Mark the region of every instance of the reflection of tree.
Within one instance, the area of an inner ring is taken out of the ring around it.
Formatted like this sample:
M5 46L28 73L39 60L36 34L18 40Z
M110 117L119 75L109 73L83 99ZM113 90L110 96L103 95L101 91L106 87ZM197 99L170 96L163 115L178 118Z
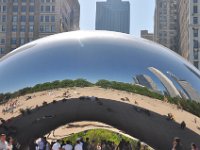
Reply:
M102 88L108 88L113 89L135 93L153 98L161 100L165 99L164 98L164 96L158 93L153 92L144 87L142 87L135 85L127 83L112 81L104 80L100 80L94 84L84 79L79 79L75 80L66 80L50 82L45 83L41 84L38 84L33 87L29 87L25 88L13 93L0 94L0 103L2 103L8 101L9 99L17 97L36 92L48 90L51 90L59 88L63 88L80 87L87 87L98 86ZM173 98L168 96L167 98L169 103L173 103L174 104L179 105L185 110L190 112L195 115L200 116L200 103L193 101L186 100L176 97Z

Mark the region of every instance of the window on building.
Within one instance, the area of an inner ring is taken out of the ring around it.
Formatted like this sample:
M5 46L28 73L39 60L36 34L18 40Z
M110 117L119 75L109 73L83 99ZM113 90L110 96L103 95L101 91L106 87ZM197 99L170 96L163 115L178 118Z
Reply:
M55 6L52 6L52 12L55 12Z
M34 12L34 6L30 6L29 9L30 12Z
M29 22L34 22L34 16L29 16Z
M0 42L0 44L5 44L5 39L1 39Z
M5 50L4 48L0 48L0 54L4 54Z
M41 6L41 10L40 8L41 12L44 12L44 6Z
M194 59L198 59L198 51L196 49L194 52L193 50Z
M14 5L13 8L13 12L18 12L18 6Z
M18 20L18 15L17 17L16 15L12 17L12 21L15 22L19 21Z
M22 0L23 3L26 3L28 1L26 0Z
M50 6L46 6L45 9L46 12L50 12Z
M52 25L51 28L51 32L56 32L55 27L55 25Z
M50 2L50 0L46 0L46 2Z
M25 43L25 38L20 38L20 45L26 44Z
M193 0L193 3L198 3L198 0Z
M49 16L45 16L45 22L49 22Z
M56 0L52 0L53 4L55 1Z
M40 25L40 32L44 32L44 26L42 25Z
M29 27L29 32L33 32L34 31L34 27L35 26L31 25Z
M21 9L22 12L26 12L26 6L22 6Z
M193 24L198 24L198 17L193 17Z
M45 1L46 0L41 0L41 3L44 3Z
M16 38L11 38L11 44L15 45L16 43L17 45L17 41Z
M198 6L193 6L193 13L198 13Z
M2 22L6 22L6 15L3 15L2 18Z
M40 16L40 22L44 22L44 16Z
M21 29L20 30L21 32L25 32L26 30L26 26L25 25L21 25Z
M34 0L30 0L31 3L34 3L36 1Z
M193 29L193 35L194 37L198 37L198 29Z
M194 48L198 48L199 47L199 43L198 40L193 40L193 46Z
M6 12L7 8L6 6L3 6L3 12Z
M55 16L51 16L51 22L55 22Z
M199 69L199 62L198 61L194 61L193 63L196 68Z
M17 25L12 25L12 32L17 32Z
M21 22L26 22L26 16L24 15L22 16L21 17Z
M18 3L18 0L13 0L14 3Z
M6 32L6 26L3 25L1 30L2 32Z
M50 29L49 25L45 25L45 32L50 32Z

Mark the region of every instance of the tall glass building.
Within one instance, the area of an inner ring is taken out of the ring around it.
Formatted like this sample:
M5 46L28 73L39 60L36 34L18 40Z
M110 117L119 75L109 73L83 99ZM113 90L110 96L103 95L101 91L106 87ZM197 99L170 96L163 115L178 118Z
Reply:
M129 33L130 31L130 4L128 1L114 0L108 0L105 2L97 2L96 5L96 30L104 30L115 31L125 33Z

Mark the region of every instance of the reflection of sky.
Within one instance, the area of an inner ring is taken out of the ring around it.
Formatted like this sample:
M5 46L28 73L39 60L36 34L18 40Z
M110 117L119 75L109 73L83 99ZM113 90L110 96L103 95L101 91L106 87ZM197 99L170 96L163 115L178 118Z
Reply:
M71 79L83 78L89 81L95 82L100 79L105 79L133 83L133 76L139 74L147 74L154 80L159 88L163 90L163 87L159 80L146 68L150 67L155 67L169 77L167 71L173 72L177 76L190 82L195 88L200 89L200 81L198 77L185 66L183 60L162 47L146 42L137 39L131 38L127 35L117 34L113 36L105 36L105 34L95 35L88 33L91 36L85 37L82 33L80 38L75 37L69 38L68 34L64 33L56 36L57 37L52 36L41 40L35 41L36 45L28 49L15 54L0 62L0 92L14 91L28 86L32 86L39 83L47 82L56 80Z

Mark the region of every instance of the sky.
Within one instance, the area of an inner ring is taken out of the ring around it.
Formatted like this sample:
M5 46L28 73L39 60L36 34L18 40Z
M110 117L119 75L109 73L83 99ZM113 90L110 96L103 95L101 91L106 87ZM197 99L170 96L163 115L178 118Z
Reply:
M155 1L156 0L122 0L125 1L130 1L130 10L131 8L130 17L130 34L131 34L137 37L140 37L140 30L148 29L147 30L151 31L149 32L153 32L154 15ZM95 21L96 5L96 1L106 1L104 0L79 0L80 6L81 15L80 16L80 29L83 30L94 30L95 28Z

